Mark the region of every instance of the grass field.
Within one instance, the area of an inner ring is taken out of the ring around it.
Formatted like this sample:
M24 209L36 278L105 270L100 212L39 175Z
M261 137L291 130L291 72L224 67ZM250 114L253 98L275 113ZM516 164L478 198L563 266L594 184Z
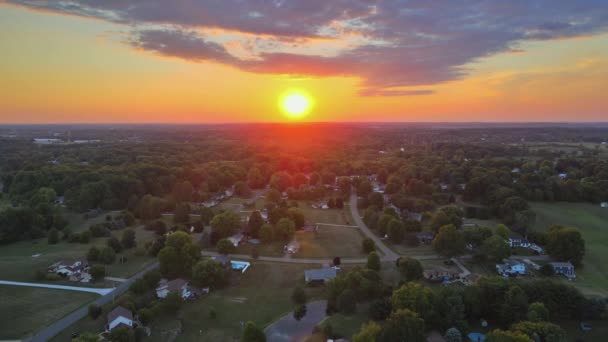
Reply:
M36 331L41 328L54 322L82 306L98 297L97 295L87 293L45 289L37 288L30 288L11 286L0 286L0 339L16 339L21 338Z
M586 255L583 261L584 267L576 270L577 280L571 283L589 295L597 295L608 296L608 242L608 209L596 205L584 203L532 203L532 207L537 216L535 230L544 231L554 224L566 225L578 228L581 232L586 243Z

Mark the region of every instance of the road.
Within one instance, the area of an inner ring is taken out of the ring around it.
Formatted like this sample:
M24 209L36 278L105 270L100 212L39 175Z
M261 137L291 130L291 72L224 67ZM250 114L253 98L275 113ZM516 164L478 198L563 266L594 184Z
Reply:
M359 213L357 203L357 197L355 191L353 190L350 197L350 203L351 215L354 221L364 234L375 242L376 247L383 253L382 259L385 261L394 261L398 259L399 255L394 252L384 244L382 240L369 229L363 221Z
M43 329L30 338L24 341L37 342L42 342L47 341L69 327L76 322L88 315L88 306L83 306L83 307L73 312L51 325ZM103 305L108 303L128 290L131 284L137 279L143 277L146 273L159 267L159 263L154 263L122 283L111 292L104 295L90 304Z
M27 287L34 287L51 289L55 289L73 291L93 293L101 295L101 296L106 295L114 290L116 288L100 288L84 287L72 286L58 285L38 283L17 282L0 280L0 285L5 285Z
M334 261L329 258L295 258L290 256L276 257L272 257L260 256L255 260L260 261L286 263L309 264L330 264ZM367 258L341 258L341 264L364 264L367 262ZM250 255L234 254L230 254L230 257L234 259L239 259L254 260ZM201 255L210 257L219 256L220 254L216 252L208 251L201 251Z
M307 314L299 321L295 320L291 312L276 321L264 329L268 342L292 342L299 341L310 335L314 327L326 318L326 301L317 301L315 302L307 303Z

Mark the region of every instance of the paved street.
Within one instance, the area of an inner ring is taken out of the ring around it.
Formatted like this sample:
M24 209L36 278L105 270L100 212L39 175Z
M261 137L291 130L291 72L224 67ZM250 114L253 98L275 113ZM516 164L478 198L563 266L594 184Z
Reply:
M12 281L8 281L0 280L0 285L18 286L25 287L33 287L53 289L82 292L86 292L98 294L103 296L113 291L116 288L98 288L86 287L72 286L58 285L39 283L16 282Z
M264 329L268 342L293 342L298 341L310 335L314 327L322 321L326 316L326 301L319 301L315 302L307 303L307 313L300 321L294 320L292 312L279 319Z

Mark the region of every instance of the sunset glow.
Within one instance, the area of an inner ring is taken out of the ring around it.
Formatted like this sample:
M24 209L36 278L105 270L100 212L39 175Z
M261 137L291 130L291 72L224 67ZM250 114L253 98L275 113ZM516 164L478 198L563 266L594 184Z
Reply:
M293 119L297 119L302 117L306 115L310 109L312 104L310 99L306 96L300 93L288 93L281 101L281 105L287 117Z

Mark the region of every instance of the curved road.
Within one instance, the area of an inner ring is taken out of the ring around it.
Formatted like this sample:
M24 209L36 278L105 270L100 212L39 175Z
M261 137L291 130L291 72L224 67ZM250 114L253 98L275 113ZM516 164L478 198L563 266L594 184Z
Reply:
M79 320L85 317L88 313L88 305L86 305L73 312L49 326L40 331L30 338L24 341L39 342L47 341L67 328ZM90 304L103 305L113 300L120 295L127 291L131 284L136 280L144 276L148 272L153 270L159 267L159 263L156 262L133 276L121 284L112 291L99 298Z
M383 253L382 259L386 261L394 261L398 259L399 255L394 252L389 248L385 245L383 241L369 229L363 221L359 213L357 203L357 196L355 192L351 190L350 203L351 214L354 221L364 234L375 242L376 247Z
M307 303L307 313L300 321L294 320L292 312L279 319L264 329L266 336L268 342L294 342L299 341L306 337L311 335L314 327L326 318L326 301L317 301L315 302Z

